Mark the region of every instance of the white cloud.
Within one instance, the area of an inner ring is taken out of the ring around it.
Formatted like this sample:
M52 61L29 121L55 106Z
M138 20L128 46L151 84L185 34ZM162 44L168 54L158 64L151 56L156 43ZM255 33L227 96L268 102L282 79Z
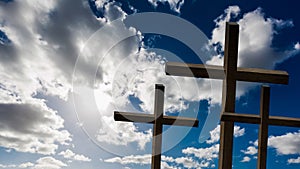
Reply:
M254 141L255 142L251 141L249 143L254 145L254 146L258 147L258 140Z
M300 162L300 157L299 157L295 159L292 159L294 158L288 159L288 164L299 164Z
M180 10L183 4L184 4L184 0L149 0L147 1L156 7L158 6L158 3L167 3L169 4L171 9L178 13L180 13Z
M46 1L29 0L19 1L20 0L0 5L0 11L1 29L12 42L8 45L0 45L1 50L0 69L0 86L1 119L7 120L0 120L1 129L0 140L0 145L7 148L11 148L18 151L45 154L54 154L59 145L67 144L71 139L70 133L64 129L64 120L53 110L47 107L42 99L34 98L40 93L45 95L56 96L66 100L68 95L71 90L71 82L74 64L82 42L86 41L89 36L102 25L92 14L85 1L56 1L52 0ZM81 74L89 75L88 66L81 66ZM72 2L72 6L68 5Z
M206 163L200 163L190 157L179 157L177 158L169 157L162 155L161 159L161 167L164 169L177 169L182 168L178 166L182 165L185 168L197 168L206 167L209 165L206 161ZM151 154L146 154L144 155L133 155L121 157L116 157L104 160L104 162L111 163L118 163L124 165L130 165L134 164L141 165L150 165L151 163Z
M250 157L246 156L240 161L243 162L248 162L252 159Z
M237 16L240 12L240 8L237 6L229 6L228 8L224 10L224 14L221 15L216 19L213 21L216 23L216 27L214 28L212 32L211 43L216 44L220 43L223 50L224 50L224 42L223 42L225 38L225 23L229 21L231 17L233 17ZM217 64L210 61L207 63L213 64ZM218 59L214 60L217 61Z
M256 147L252 146L250 146L246 149L248 150L241 150L241 152L243 152L245 154L253 155L257 154L257 150L258 151Z
M277 153L280 155L281 155L300 154L300 131L292 133L286 133L285 135L277 136L270 136L268 140L268 146L276 149Z
M71 139L70 133L64 129L63 120L55 111L50 109L43 103L44 101L36 98L32 101L36 94L41 93L45 95L54 95L66 100L70 91L72 91L72 74L78 54L84 44L92 34L104 24L102 20L96 19L93 15L86 1L42 1L27 1L16 1L0 6L0 19L4 21L1 25L1 29L11 41L10 45L0 45L1 51L0 96L0 102L3 107L1 115L6 117L1 119L7 119L11 117L12 121L4 120L0 122L6 128L1 128L0 145L8 148L12 148L18 151L46 154L54 154L59 144L67 144ZM97 66L99 58L108 47L109 42L113 42L118 33L130 32L134 29L119 31L122 29L111 27L110 29L114 34L105 34L105 42L97 52L93 51L85 51L89 58L77 64L77 82L83 86L94 87L89 79L101 81L103 73L99 67L100 74L96 78L92 77L94 72L91 72L90 67ZM120 16L124 17L125 13L118 7L112 4L107 6L105 15L110 19L115 19ZM135 40L131 40L122 48L118 52L125 54L127 50L131 52L132 48L138 49L138 42ZM133 140L147 137L146 142L150 141L148 132L146 135ZM21 116L22 118L17 118L21 112L25 112L27 116ZM135 136L140 136L141 133L132 131ZM128 124L134 130L134 124ZM140 141L139 144L143 146L146 144ZM18 112L10 112L17 108ZM100 55L94 57L94 52ZM26 119L26 122L18 124ZM33 125L35 128L28 128ZM72 6L68 5L72 2Z
M218 142L220 139L220 125L218 125L214 130L210 131L210 139L207 140L206 143L210 144Z
M0 168L14 168L18 166L15 165L6 165L0 164Z
M19 165L13 164L3 165L5 164L0 164L0 168L28 168L34 166L34 164L30 162L25 162L27 163L23 163Z
M42 157L35 161L37 162L34 163L30 162L26 162L18 165L14 164L5 165L1 164L0 163L0 168L22 168L39 169L59 169L63 167L65 167L68 165L61 161L54 158L50 156L44 156L46 157Z
M144 149L146 144L151 141L152 135L152 130L150 129L146 131L138 131L137 127L132 123L124 122L115 122L113 118L111 117L103 117L103 123L101 124L106 124L102 126L97 134L96 139L100 142L105 142L109 144L120 145L128 145L128 144L133 142L137 142L140 149Z
M218 158L219 148L219 144L215 144L211 146L206 148L202 148L188 147L182 150L183 155L184 154L188 156L179 157L175 158L162 155L162 168L170 169L181 168L182 165L185 168L205 168L210 167L214 168L215 164L214 164L213 160ZM118 163L124 165L134 164L141 165L146 165L151 164L151 154L147 154L143 155L133 155L121 157L116 157L104 160L104 162L113 163ZM239 137L243 135L244 135L244 128L241 129L239 126L235 126L235 137ZM219 126L217 128L212 131L215 131L210 133L215 133L219 130ZM210 143L214 143L216 142L212 142Z
M19 168L28 168L34 166L34 164L30 162L25 162L27 163L23 163L19 165Z
M270 148L274 148L276 151L278 155L289 155L300 154L300 131L297 132L289 133L288 133L278 136L269 136L268 141L268 147ZM258 146L258 140L254 141L250 141L249 143L252 144L246 149L248 150L242 150L240 151L247 155L253 155L257 154L258 150L257 148ZM296 163L298 162L296 161L300 159L290 159L289 158L288 163ZM257 159L257 156L253 156L254 159Z
M196 157L200 159L212 160L213 158L217 158L218 156L219 148L219 144L217 144L210 147L206 148L199 148L189 147L185 149L182 150L182 153L190 155L194 155Z
M234 137L240 137L244 135L245 133L245 128L241 128L240 126L234 126Z
M64 120L53 110L48 108L43 101L35 100L30 103L1 104L0 105L0 125L2 126L0 130L0 145L4 147L13 149L21 152L25 152L45 154L54 154L58 147L57 143L64 145L68 144L72 140L69 131L63 130L64 124L63 126Z
M52 157L48 156L44 157L43 157L37 160L35 165L31 168L34 169L59 169L63 167L65 167L68 165L64 163L63 162L56 159Z
M239 46L238 67L253 67L258 68L273 69L277 63L280 63L289 58L300 52L297 49L297 45L292 49L278 51L278 48L274 47L272 43L274 39L276 34L282 29L294 26L291 20L286 21L278 19L270 18L266 18L261 8L259 8L251 12L246 13L236 22L240 25ZM218 49L221 49L220 52L224 50L225 28L226 22L237 18L235 16L240 15L240 10L238 6L231 6L226 9L224 14L219 17L215 20L216 26L212 33L211 43L217 46ZM244 94L250 88L258 84L248 83L238 83L237 94L237 98ZM223 61L223 57L219 56L215 56L210 60L205 63L209 64L218 65L222 65Z
M179 168L172 166L165 162L161 162L161 168L164 169L179 169Z
M122 157L116 157L104 160L104 162L112 163L129 164L142 164L140 165L150 164L151 162L151 154L146 154L144 155L133 155Z
M214 130L210 131L210 139L207 140L206 143L210 144L218 142L220 139L220 125L218 125ZM240 137L244 135L245 133L245 128L241 128L240 126L234 126L234 137Z
M92 160L90 158L83 155L77 154L76 154L72 151L69 149L65 150L67 151L63 151L58 154L58 155L62 155L64 158L78 161L84 161L88 162Z
M300 50L300 46L299 42L297 42L294 47L296 50Z
M196 168L201 168L201 165L196 161L192 158L190 157L178 157L180 158L176 158L175 161L177 164L182 164L184 168L189 168L187 169Z

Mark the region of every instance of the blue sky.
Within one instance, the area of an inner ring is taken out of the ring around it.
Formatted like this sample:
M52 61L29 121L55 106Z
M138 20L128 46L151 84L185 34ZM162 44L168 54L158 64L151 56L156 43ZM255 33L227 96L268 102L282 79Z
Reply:
M270 115L300 118L298 107L300 92L299 88L300 38L300 16L297 9L299 2L295 1L216 1L205 2L198 0L141 0L137 1L113 0L51 0L47 1L31 0L0 0L0 161L0 168L60 169L95 168L145 169L150 167L152 125L118 122L113 121L113 110L147 113L153 113L154 85L159 82L165 85L165 114L170 115L196 117L200 120L199 128L164 126L162 168L176 169L181 168L218 168L219 128L218 124L222 90L221 81L195 78L165 76L164 69L166 61L177 61L189 63L201 63L219 65L223 65L224 27L226 21L238 22L240 26L239 66L281 70L287 71L290 76L289 85L271 85L271 96ZM269 126L268 154L267 167L274 169L295 169L300 167L300 128L295 128ZM256 168L258 125L235 123L233 168ZM239 82L237 90L236 112L259 114L260 84ZM138 12L144 18L143 12L157 12L149 19L135 20Z

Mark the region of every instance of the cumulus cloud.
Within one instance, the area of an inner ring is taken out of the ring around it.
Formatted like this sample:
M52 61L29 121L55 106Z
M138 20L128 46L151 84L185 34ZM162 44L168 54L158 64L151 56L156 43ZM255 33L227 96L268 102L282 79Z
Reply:
M31 168L36 169L43 169L47 168L48 169L61 169L59 168L65 167L68 165L66 164L61 161L49 156L45 156L47 157L43 157L37 160L35 165Z
M222 65L223 61L223 57L222 53L224 50L225 26L227 21L237 20L237 22L240 26L239 46L238 67L253 67L258 68L273 69L277 64L282 62L288 58L293 56L298 53L299 53L299 49L297 49L297 44L289 49L284 49L280 51L275 47L273 45L273 40L275 39L275 35L279 33L283 29L288 28L293 26L293 22L291 20L285 21L280 19L270 18L266 18L261 8L259 8L251 12L246 13L242 15L240 20L235 17L241 15L239 6L230 6L224 11L225 13L220 16L215 20L216 26L212 33L211 43L215 45L217 50L219 50L220 54L221 55L215 56L210 60L206 64ZM239 83L237 91L237 97L242 95L250 88L254 86L253 84Z
M286 135L276 136L270 136L268 140L268 146L276 149L276 152L280 155L287 155L296 154L300 154L300 131L297 132L289 133L284 134Z
M207 140L206 143L210 144L218 142L220 139L220 126L219 124L216 128L211 131L210 132L210 139ZM245 128L241 128L240 126L236 126L235 124L234 129L234 137L239 137L244 135L245 133Z
M68 165L66 164L61 161L54 158L50 156L44 156L46 157L42 157L37 160L36 161L35 163L27 162L17 165L13 164L7 165L0 164L0 168L22 168L39 169L59 169Z
M71 140L70 134L67 130L63 130L64 126L64 121L57 113L46 106L43 100L37 98L33 99L38 94L50 95L57 96L62 99L66 100L70 91L72 91L72 75L75 64L76 63L76 83L93 88L93 84L89 80L101 81L103 73L100 66L98 69L99 73L94 77L94 72L89 68L97 67L99 56L104 55L101 51L105 51L107 42L112 42L114 38L118 34L124 34L124 30L118 32L117 28L111 27L115 35L107 34L105 43L97 44L101 46L100 51L86 51L86 56L91 56L77 62L76 61L79 52L83 47L88 38L105 23L105 21L95 17L92 13L88 5L87 1L52 1L16 1L9 3L1 4L0 9L0 16L1 22L0 29L7 37L10 43L8 44L1 40L0 47L1 51L0 96L0 101L3 108L1 114L6 120L0 121L2 128L0 142L1 146L14 149L18 151L46 154L54 154L58 147L58 143L65 144ZM125 15L123 11L112 4L106 7L107 10L106 15L109 19L115 19ZM132 40L118 52L122 53L133 46L137 49L138 44L136 40ZM126 31L131 32L127 27ZM38 128L29 128L33 126ZM72 2L72 6L68 5Z
M151 162L151 154L146 154L144 155L133 155L122 157L116 157L104 160L104 162L112 163L129 164L150 164Z
M7 148L14 149L18 151L25 152L45 154L54 154L58 147L57 143L64 145L68 144L72 140L70 134L67 130L63 130L64 124L63 126L64 121L57 113L57 112L49 108L42 101L36 100L31 103L0 104L0 127L1 125L0 134L0 145Z
M288 159L288 164L299 164L300 162L300 157L299 157L295 159L292 159L294 158Z
M248 150L241 150L241 152L243 152L245 154L253 155L257 154L258 151L256 147L254 146L250 146L246 149Z
M250 67L265 68L272 69L275 65L290 57L289 53L295 49L288 51L276 52L275 48L272 47L272 43L275 36L280 30L289 27L293 27L293 22L290 20L286 21L278 19L270 18L266 18L263 13L261 7L251 12L245 13L240 20L236 21L240 26L239 54L239 59L238 65L244 67ZM237 6L231 6L226 9L224 14L219 17L215 20L216 26L212 33L211 43L220 45L224 51L225 28L226 22L230 21L240 14L240 8ZM264 60L260 63L256 63L257 60ZM214 64L212 61L208 63Z
M162 162L161 164L161 168L164 169L179 169L176 167L172 166L165 162Z
M96 139L100 142L105 142L110 144L119 145L128 145L128 144L133 142L137 142L140 149L144 149L146 144L147 143L151 141L152 135L152 130L150 129L146 131L138 131L138 129L133 123L123 122L115 122L113 118L111 117L103 117L103 124L107 124L100 128L97 134Z
M66 150L61 152L57 155L62 155L64 158L78 161L84 161L88 162L92 160L90 158L83 155L77 154L76 154L72 151L69 149Z
M250 146L248 146L246 150L242 150L240 151L246 155L242 160L241 162L247 162L251 160L251 158L256 159L257 159L257 156L253 156L256 155L258 152L258 140L254 141L255 142L251 141L249 142ZM251 155L251 157L248 156Z
M169 4L171 9L178 13L180 13L180 10L184 3L184 0L148 0L148 2L152 4L155 7L157 7L159 3L167 3Z
M189 147L185 149L182 150L182 151L184 154L193 155L198 158L201 159L203 159L211 161L213 159L218 157L219 148L219 144L216 144L212 146L207 148L199 148Z
M162 155L161 160L161 167L164 169L177 169L182 168L179 166L182 166L189 169L191 168L195 168L208 167L209 164L206 162L199 163L198 161L190 157L181 157L175 158ZM151 154L146 154L144 155L133 155L121 157L116 157L104 160L104 162L111 163L118 163L124 165L130 165L134 164L139 165L150 165L151 163Z
M12 165L14 164L10 165L6 165L0 164L0 168L14 168L18 166L16 165Z
M209 147L204 148L188 147L182 150L182 153L186 155L187 156L177 157L176 158L162 155L162 167L169 168L182 168L180 167L189 168L202 168L213 167L215 166L214 161L214 160L218 158L219 150L219 144L214 144ZM151 154L147 154L143 155L133 155L121 157L116 157L104 160L104 162L113 163L117 163L125 165L132 164L140 165L144 165L151 164ZM235 137L239 137L244 135L245 131L245 129L238 126L235 126ZM218 133L219 135L219 126L211 132L211 134L212 135L218 135L216 134L212 134L213 133ZM219 137L215 137L218 138L215 142L211 141L207 144L211 144L219 141Z
M299 42L297 42L294 47L296 50L300 50L300 46Z
M250 157L246 156L242 158L244 159L241 160L241 162L248 162L252 159Z
M30 162L25 162L27 163L23 163L19 165L19 168L28 168L34 166L34 164Z
M268 139L268 147L270 148L274 148L276 151L278 155L293 155L300 154L300 143L299 145L300 137L300 131L292 133L290 132L283 135L277 136L269 136ZM250 141L250 145L246 150L242 150L240 151L246 155L252 155L253 160L257 158L257 156L253 156L254 155L258 153L258 140L254 141ZM297 161L297 159L289 159L288 163L298 162Z
M216 128L211 131L210 132L210 139L209 139L205 142L208 144L212 144L210 147L202 148L189 147L182 150L182 153L196 157L197 161L201 161L197 163L200 165L198 166L205 167L212 167L215 165L213 161L214 159L218 158L219 150L219 144L214 144L217 143L220 139L220 126L219 124ZM234 126L234 137L240 137L244 135L245 133L245 128L241 128L240 126Z
M39 93L56 96L66 100L68 95L71 90L71 81L73 69L76 60L77 54L80 49L82 42L86 41L89 36L102 25L92 14L85 1L41 1L29 0L21 1L17 0L9 3L1 3L0 8L1 31L5 33L10 42L9 44L0 43L1 53L1 63L0 84L1 95L0 99L1 105L1 134L0 142L1 146L14 149L18 151L46 154L53 154L58 147L59 143L64 144L71 140L70 133L64 129L63 120L55 111L47 107L43 100L34 97ZM81 66L81 73L88 75L88 66ZM68 4L72 3L72 7Z
M123 4L114 1L106 0L93 0L90 2L94 3L97 9L101 14L101 20L102 20L108 23L116 19L124 19L127 14L121 9L122 5ZM128 5L131 10L135 10L133 7L128 4Z
M175 161L177 164L182 164L184 168L189 168L187 169L196 168L201 168L201 163L200 165L197 161L190 157L178 157L180 158L176 158Z

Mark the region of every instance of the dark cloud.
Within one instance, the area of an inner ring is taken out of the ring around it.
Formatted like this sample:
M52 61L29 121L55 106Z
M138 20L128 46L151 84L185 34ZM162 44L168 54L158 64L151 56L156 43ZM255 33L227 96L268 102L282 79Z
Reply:
M50 154L54 152L57 147L54 143L58 142L61 144L66 144L66 142L71 140L70 135L67 131L62 131L59 129L63 128L63 124L64 120L53 111L54 110L49 109L42 103L37 102L32 104L19 103L13 104L0 104L0 145L8 148L12 148L18 151L25 152L34 152L44 154Z

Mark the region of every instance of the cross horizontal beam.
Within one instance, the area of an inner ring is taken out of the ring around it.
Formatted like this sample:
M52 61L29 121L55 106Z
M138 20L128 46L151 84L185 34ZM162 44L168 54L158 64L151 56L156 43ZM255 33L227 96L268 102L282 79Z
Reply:
M227 121L244 123L259 124L260 124L261 117L259 115L247 114L242 114L225 112L221 114L221 121ZM300 119L298 118L281 117L277 116L269 116L267 123L270 125L281 126L296 127L300 127Z
M132 122L145 123L149 123L153 124L155 119L153 114L148 114L138 113L140 114L135 113L125 112L121 112L115 111L114 113L114 117L115 121L123 121ZM194 127L198 127L199 123L198 119L190 118L174 116L163 116L162 123L166 125L188 126Z
M224 79L225 77L225 71L223 66L219 66L200 64L189 64L177 62L167 62L165 67L165 71L167 75L182 76L201 78ZM269 70L254 68L237 68L237 70L235 73L236 80L240 81L255 82L267 83L284 84L288 84L289 78L289 74L285 71Z

